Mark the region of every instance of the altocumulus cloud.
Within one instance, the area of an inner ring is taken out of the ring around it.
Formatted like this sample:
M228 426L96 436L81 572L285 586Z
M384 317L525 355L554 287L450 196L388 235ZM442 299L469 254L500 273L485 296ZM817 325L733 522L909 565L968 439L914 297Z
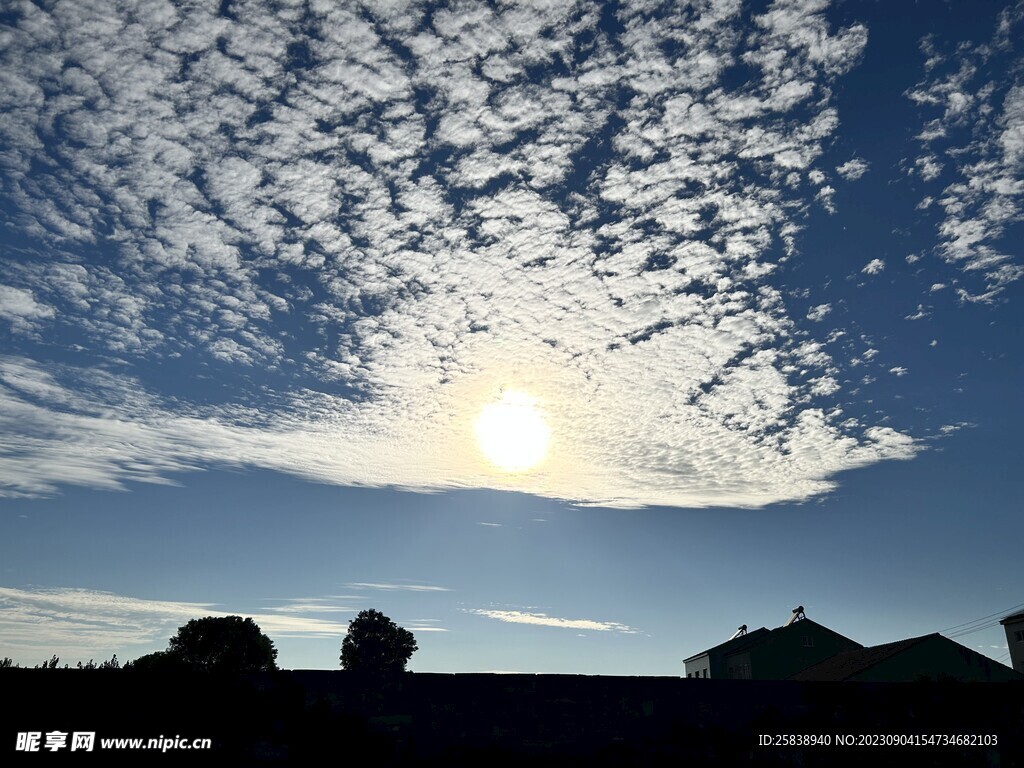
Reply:
M12 5L0 52L0 168L5 221L18 242L0 301L13 336L64 339L2 360L0 480L7 495L49 495L61 482L116 489L127 481L166 482L172 473L225 464L272 468L330 482L418 489L497 487L596 504L759 505L826 492L836 471L914 455L915 440L889 427L850 426L835 404L837 365L788 312L773 275L797 252L796 234L816 198L834 204L819 158L839 125L830 86L857 62L868 37L863 25L832 29L818 0L777 1L753 18L737 1L683 5L622 2L610 24L598 4L454 4L325 2L235 3L222 15L215 3L85 0L43 8L28 2ZM471 427L481 405L509 386L534 395L551 428L550 457L535 474L500 476L480 462ZM212 364L241 381L237 403L198 402L148 366ZM724 73L741 62L751 78L737 86ZM849 164L836 172L852 179L861 169Z
M1015 240L1008 230L1024 220L1024 205L1020 202L1024 191L1024 88L1019 81L1020 41L1024 36L1024 3L1017 2L1002 10L989 39L981 43L963 43L948 51L929 37L921 41L925 76L916 86L908 90L906 96L920 107L926 119L918 136L921 150L911 169L926 182L935 181L945 165L953 166L957 178L940 190L930 190L922 205L936 194L944 215L938 227L940 257L963 271L956 290L961 301L993 302L1009 284L1024 276L1024 266L1016 260Z

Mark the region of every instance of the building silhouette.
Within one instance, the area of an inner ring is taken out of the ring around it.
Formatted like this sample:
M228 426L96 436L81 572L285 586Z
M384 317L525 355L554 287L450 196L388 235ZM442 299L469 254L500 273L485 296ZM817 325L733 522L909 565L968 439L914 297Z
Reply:
M1011 665L1016 672L1024 673L1024 613L1018 613L1004 618L999 622L1004 627L1011 660Z
M771 630L763 627L747 633L745 625L728 641L684 660L686 676L691 678L738 679L786 679L799 671L842 652L862 648L860 644L805 617L802 606L794 610L790 619L784 626Z
M728 641L684 659L686 678L818 681L910 682L924 680L950 680L999 682L1024 679L1024 613L1003 619L1014 665L1012 669L937 633L870 647L866 647L806 617L802 605L794 610L785 625L771 630L763 627L750 632L742 625Z
M954 680L978 682L1003 682L1022 679L1021 675L1006 666L937 633L842 653L825 660L792 676L792 680L807 681L913 682L923 680Z

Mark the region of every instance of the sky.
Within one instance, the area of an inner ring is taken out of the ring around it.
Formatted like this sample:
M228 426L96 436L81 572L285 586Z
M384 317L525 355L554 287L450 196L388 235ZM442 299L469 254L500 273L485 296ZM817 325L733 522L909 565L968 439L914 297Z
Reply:
M335 669L348 620L376 607L417 636L413 671L682 675L682 659L728 638L738 625L780 627L793 608L866 646L941 631L999 661L1009 657L998 616L1024 607L1020 544L1024 252L1024 3L826 1L532 2L11 0L0 15L0 655L28 665L47 659L131 658L160 648L190 617L251 615L276 644L282 667Z

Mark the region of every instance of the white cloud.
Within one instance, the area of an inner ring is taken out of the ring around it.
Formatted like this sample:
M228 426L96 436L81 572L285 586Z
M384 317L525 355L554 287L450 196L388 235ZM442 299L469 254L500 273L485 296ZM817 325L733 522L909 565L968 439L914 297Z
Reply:
M882 272L885 268L885 262L880 259L876 258L872 260L861 269L861 272L870 275L876 275Z
M399 619L396 623L409 630L415 632L431 632L446 633L450 631L446 628L438 625L442 623L440 619L417 618L415 619Z
M296 614L317 613L356 613L359 609L354 608L339 604L334 599L328 598L301 598L297 599L274 601L282 604L268 607L267 610L276 613Z
M828 213L833 214L837 211L833 201L834 197L835 191L833 187L826 185L819 189L815 197L822 205Z
M26 3L1 48L0 171L17 228L43 255L19 267L18 282L55 327L84 335L95 354L114 355L126 365L116 375L10 357L0 397L0 483L6 496L53 494L64 484L117 489L129 481L166 482L176 473L213 466L262 466L334 483L430 490L470 487L509 489L593 504L760 505L824 494L839 471L915 454L913 440L841 425L830 408L810 408L808 398L839 395L828 354L802 339L773 280L779 261L797 254L796 238L815 196L831 207L831 186L807 191L799 179L827 179L819 164L838 127L832 84L860 59L868 34L861 24L835 30L819 2L775 3L751 21L736 2L650 9L642 3L620 5L621 36L615 42L601 29L599 8L556 3L450 7L427 17L420 6L322 4L308 12L241 4L228 19L201 5L175 7L139 2L131 35L105 1L86 0L44 8ZM476 413L507 386L525 390L538 399L552 430L551 456L536 474L503 476L484 465L471 435ZM268 371L290 384L251 385L233 406L197 405L147 365L179 356L250 382ZM289 67L290 45L311 49L307 68ZM740 62L751 76L737 87L725 75ZM608 150L583 151L597 137Z
M908 371L905 367L899 366L889 368L889 372L893 374L898 377L902 377L908 373Z
M355 588L385 591L438 592L447 592L452 590L441 586L411 583L351 583L346 586Z
M0 284L0 318L9 322L14 330L23 332L33 330L38 327L39 321L51 319L55 315L52 307L37 302L32 292L28 290Z
M940 426L940 432L943 434L951 434L966 428L972 428L978 425L970 422L959 422L954 424L948 424Z
M245 615L251 617L272 640L283 638L340 638L347 630L347 624L299 616L226 612L213 604L140 599L108 592L69 588L43 588L21 589L0 587L0 634L4 639L5 652L28 664L37 663L36 657L55 653L65 661L107 658L116 652L123 661L157 647L162 648L179 627L191 619L209 616Z
M918 158L915 162L916 170L924 181L932 181L940 176L944 167L935 155L931 154Z
M1020 37L1024 24L1024 6L1017 4L1004 10L989 42L982 44L960 43L950 55L939 54L931 37L921 46L926 57L925 78L906 94L931 117L918 137L922 150L914 165L925 182L939 178L947 165L953 169L941 193L926 196L919 207L928 207L935 199L944 212L938 228L938 253L946 261L962 270L968 286L957 289L961 301L992 302L1009 284L1024 275L1008 229L1024 220L1024 204L1020 203L1024 189L1024 89L1012 74L1016 66L1005 58L1011 50L1008 41Z
M861 158L855 157L836 168L836 173L848 181L854 181L860 178L866 174L869 168L869 164Z
M626 634L637 634L639 630L617 622L599 621L587 619L569 619L552 617L542 613L535 613L516 611L473 609L469 612L495 619L503 622L560 628L609 632L614 632Z
M830 304L826 303L812 307L807 313L806 318L812 321L818 322L824 319L831 312L832 308Z

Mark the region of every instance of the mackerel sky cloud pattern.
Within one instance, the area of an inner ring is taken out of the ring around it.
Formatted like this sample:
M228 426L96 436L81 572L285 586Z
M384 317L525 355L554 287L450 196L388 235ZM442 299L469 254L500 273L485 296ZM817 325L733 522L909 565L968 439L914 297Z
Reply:
M503 488L602 505L755 506L821 495L841 470L913 456L919 444L906 430L844 417L837 400L843 366L823 345L837 315L824 298L793 309L781 281L788 264L804 258L799 237L811 211L841 207L835 190L878 171L861 157L826 166L821 156L841 125L832 88L861 58L869 33L862 24L832 25L820 0L775 1L758 14L740 2L644 3L277 3L94 2L79 0L41 8L28 2L11 5L0 51L2 214L10 237L0 298L0 318L18 344L0 365L1 479L6 496L48 495L65 483L114 488L128 481L167 482L182 471L221 465L265 467L334 483L432 490L471 487ZM1003 165L965 165L965 172L989 178L979 193L968 183L946 189L940 241L946 258L985 275L983 296L1015 279L1017 267L964 230L980 218L994 240L1020 210L986 204L1020 185L1020 88L1006 91L987 151ZM485 466L473 441L473 420L505 387L530 392L551 426L550 459L535 473L504 476ZM198 397L191 382L206 376L231 394ZM914 99L927 106L936 90L925 82ZM931 154L910 165L927 178Z
M922 208L938 207L943 213L938 229L940 255L968 276L955 290L962 301L992 303L1013 282L1024 276L1024 265L1019 263L1009 231L1024 221L1024 205L1020 204L1024 188L1024 87L1019 74L1019 60L1008 66L1006 60L1024 33L1024 5L1018 3L1002 10L988 40L957 45L955 49L946 42L927 38L920 42L924 61L924 78L907 92L907 98L920 107L926 119L918 136L920 152L909 170L937 187L922 202ZM937 180L945 166L951 166L955 177L944 184Z

